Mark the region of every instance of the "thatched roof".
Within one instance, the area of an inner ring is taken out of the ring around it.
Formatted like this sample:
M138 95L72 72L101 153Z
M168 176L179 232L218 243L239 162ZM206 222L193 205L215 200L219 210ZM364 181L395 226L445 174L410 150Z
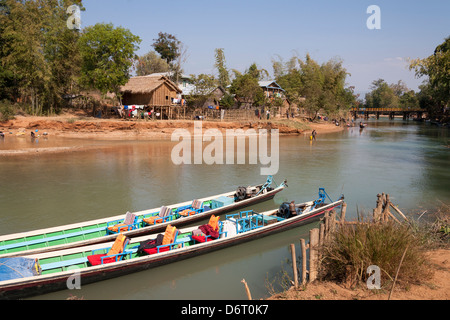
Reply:
M151 75L147 76L140 76L131 78L128 83L120 88L120 93L148 94L152 92L157 89L164 84L168 86L178 93L182 93L178 86L165 76L155 75Z

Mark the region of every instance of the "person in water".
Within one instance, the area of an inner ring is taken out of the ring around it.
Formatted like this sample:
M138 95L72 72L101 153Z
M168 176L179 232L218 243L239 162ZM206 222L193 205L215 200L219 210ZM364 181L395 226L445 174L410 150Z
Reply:
M312 135L313 140L316 140L316 136L317 134L316 130L313 130Z

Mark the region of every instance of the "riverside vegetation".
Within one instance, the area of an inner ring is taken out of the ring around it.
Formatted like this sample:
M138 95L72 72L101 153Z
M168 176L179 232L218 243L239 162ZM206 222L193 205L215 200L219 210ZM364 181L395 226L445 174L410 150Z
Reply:
M293 281L288 271L283 270L278 280L283 288L283 292L276 293L274 289L274 283L266 284L273 295L270 299L280 300L313 299L386 299L386 294L390 300L392 295L400 299L404 298L409 299L408 294L420 299L449 299L445 289L448 276L438 280L444 283L443 292L436 289L440 286L431 282L436 281L435 272L444 272L448 275L448 259L450 247L450 207L445 203L435 212L426 216L426 211L414 219L410 214L408 220L402 221L394 217L388 220L378 221L360 215L357 221L346 222L342 220L336 223L336 228L325 241L321 244L319 249L320 255L317 281L297 287L292 287ZM380 267L380 288L376 290L368 290L367 285L370 275L367 271L369 267L374 265ZM431 263L431 257L438 254L442 255L443 265L437 266ZM431 292L421 293L420 297L414 296L414 288L431 288ZM296 260L294 265L301 265L303 257L298 257L299 264Z

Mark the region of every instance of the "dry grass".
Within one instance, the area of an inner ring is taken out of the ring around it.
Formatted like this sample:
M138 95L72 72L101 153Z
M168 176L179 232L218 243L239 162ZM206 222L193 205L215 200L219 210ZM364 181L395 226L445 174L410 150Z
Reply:
M386 223L370 223L340 226L329 242L324 245L322 249L321 279L340 282L349 287L353 287L357 284L366 281L369 276L367 272L368 267L374 265L381 269L381 282L389 287L394 278L403 254L406 251L397 283L404 287L428 278L430 274L426 265L425 249L421 241L409 226L393 222Z

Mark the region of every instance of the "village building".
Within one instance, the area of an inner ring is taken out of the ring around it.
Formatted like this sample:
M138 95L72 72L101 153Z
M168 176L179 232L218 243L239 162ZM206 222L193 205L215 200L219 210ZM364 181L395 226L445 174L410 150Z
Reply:
M273 103L276 98L277 98L281 99L282 103L282 104L279 111L281 116L282 115L287 113L285 112L291 112L291 104L289 100L287 98L285 94L285 90L273 80L269 80L271 81L261 81L260 80L259 85L263 90L265 95L269 102L269 103Z
M181 97L182 90L166 76L155 74L156 75L140 76L131 78L128 83L120 88L120 92L122 96L122 104L125 110L134 110L139 109L158 114L157 118L164 119L170 119L174 118L174 115L180 115L180 107L184 109L180 96Z
M148 76L131 77L128 83L120 88L120 91L122 95L122 105L144 105L152 107L170 106L174 104L174 100L178 100L178 95L182 92L175 83L174 83L165 76L155 76L152 75Z

